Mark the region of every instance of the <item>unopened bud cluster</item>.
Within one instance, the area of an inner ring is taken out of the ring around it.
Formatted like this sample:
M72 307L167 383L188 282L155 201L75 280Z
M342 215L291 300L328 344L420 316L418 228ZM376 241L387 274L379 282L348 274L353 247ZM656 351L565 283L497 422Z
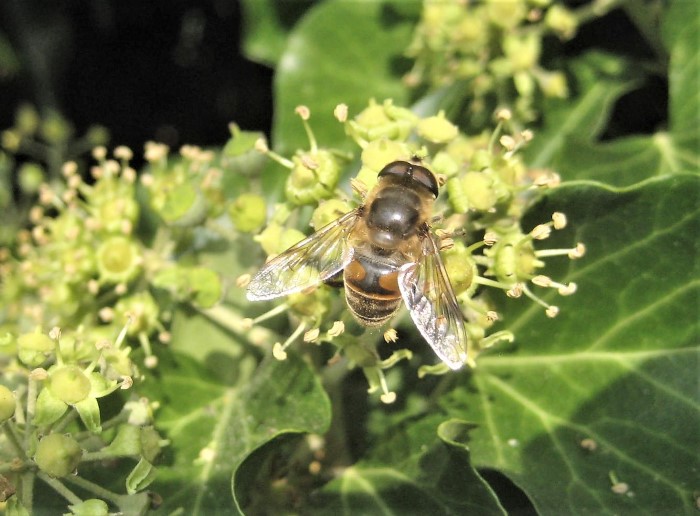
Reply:
M563 72L548 70L540 65L543 38L552 33L563 40L573 38L580 23L575 12L548 0L487 0L483 2L468 2L460 0L425 0L420 20L406 54L415 60L413 69L404 77L410 86L438 87L464 80L464 87L469 90L469 117L474 127L487 127L489 115L496 106L509 105L520 122L528 122L536 116L535 104L538 95L561 98L567 96L567 81Z

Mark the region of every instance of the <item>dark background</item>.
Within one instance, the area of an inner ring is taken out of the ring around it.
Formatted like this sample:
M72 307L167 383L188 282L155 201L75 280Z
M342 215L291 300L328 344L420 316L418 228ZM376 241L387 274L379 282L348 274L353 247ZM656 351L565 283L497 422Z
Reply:
M10 44L17 58L16 66L4 66L0 58L0 128L11 127L15 109L20 102L30 102L42 112L49 108L57 110L76 126L80 135L91 124L100 124L110 129L112 145L125 144L138 151L148 139L155 139L176 147L185 143L204 145L222 145L229 136L228 123L234 120L244 129L269 131L272 110L271 91L272 70L247 60L240 55L241 8L237 0L160 0L1 0L0 5L0 33Z
M176 148L185 143L220 147L229 136L228 123L235 120L243 129L263 131L269 135L272 113L272 69L242 58L240 49L243 8L237 0L0 0L0 130L12 126L15 108L22 102L30 102L42 112L54 108L75 125L79 135L91 124L105 125L111 133L111 145L127 144L138 153L146 140L155 139ZM665 122L667 89L664 77L651 77L639 90L620 99L604 137L655 131ZM622 11L616 10L600 20L582 27L577 37L564 46L565 54L574 55L594 46L644 59L654 58L653 53ZM275 6L278 14L299 10L301 0L282 0ZM3 51L2 39L17 59L7 60ZM575 7L585 2L573 0L569 4Z

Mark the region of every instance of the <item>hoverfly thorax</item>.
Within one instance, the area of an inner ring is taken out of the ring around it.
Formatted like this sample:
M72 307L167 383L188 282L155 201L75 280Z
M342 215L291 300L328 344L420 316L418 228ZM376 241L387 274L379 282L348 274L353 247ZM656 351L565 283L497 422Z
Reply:
M367 212L366 221L369 239L380 250L392 250L400 246L405 246L407 240L416 235L420 227L429 217L433 202L437 195L437 182L434 175L424 167L403 161L395 161L384 167L378 175L379 183L366 199Z

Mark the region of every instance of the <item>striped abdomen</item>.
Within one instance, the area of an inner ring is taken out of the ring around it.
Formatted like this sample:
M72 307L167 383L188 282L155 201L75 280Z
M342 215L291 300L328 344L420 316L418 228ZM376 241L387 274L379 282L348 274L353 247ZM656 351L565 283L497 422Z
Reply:
M400 306L402 299L398 284L398 267L389 260L383 260L381 256L370 256L357 252L344 271L345 294L348 306L358 322L366 326L380 326L393 316Z

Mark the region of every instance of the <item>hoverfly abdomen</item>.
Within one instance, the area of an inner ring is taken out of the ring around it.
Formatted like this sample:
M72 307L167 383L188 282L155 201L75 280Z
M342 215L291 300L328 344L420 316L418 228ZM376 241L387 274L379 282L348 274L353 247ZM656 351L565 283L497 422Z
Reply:
M390 318L400 307L402 299L398 283L398 268L390 263L365 254L357 253L345 269L344 278L346 293L346 300L355 318L362 324L369 326L380 326Z

